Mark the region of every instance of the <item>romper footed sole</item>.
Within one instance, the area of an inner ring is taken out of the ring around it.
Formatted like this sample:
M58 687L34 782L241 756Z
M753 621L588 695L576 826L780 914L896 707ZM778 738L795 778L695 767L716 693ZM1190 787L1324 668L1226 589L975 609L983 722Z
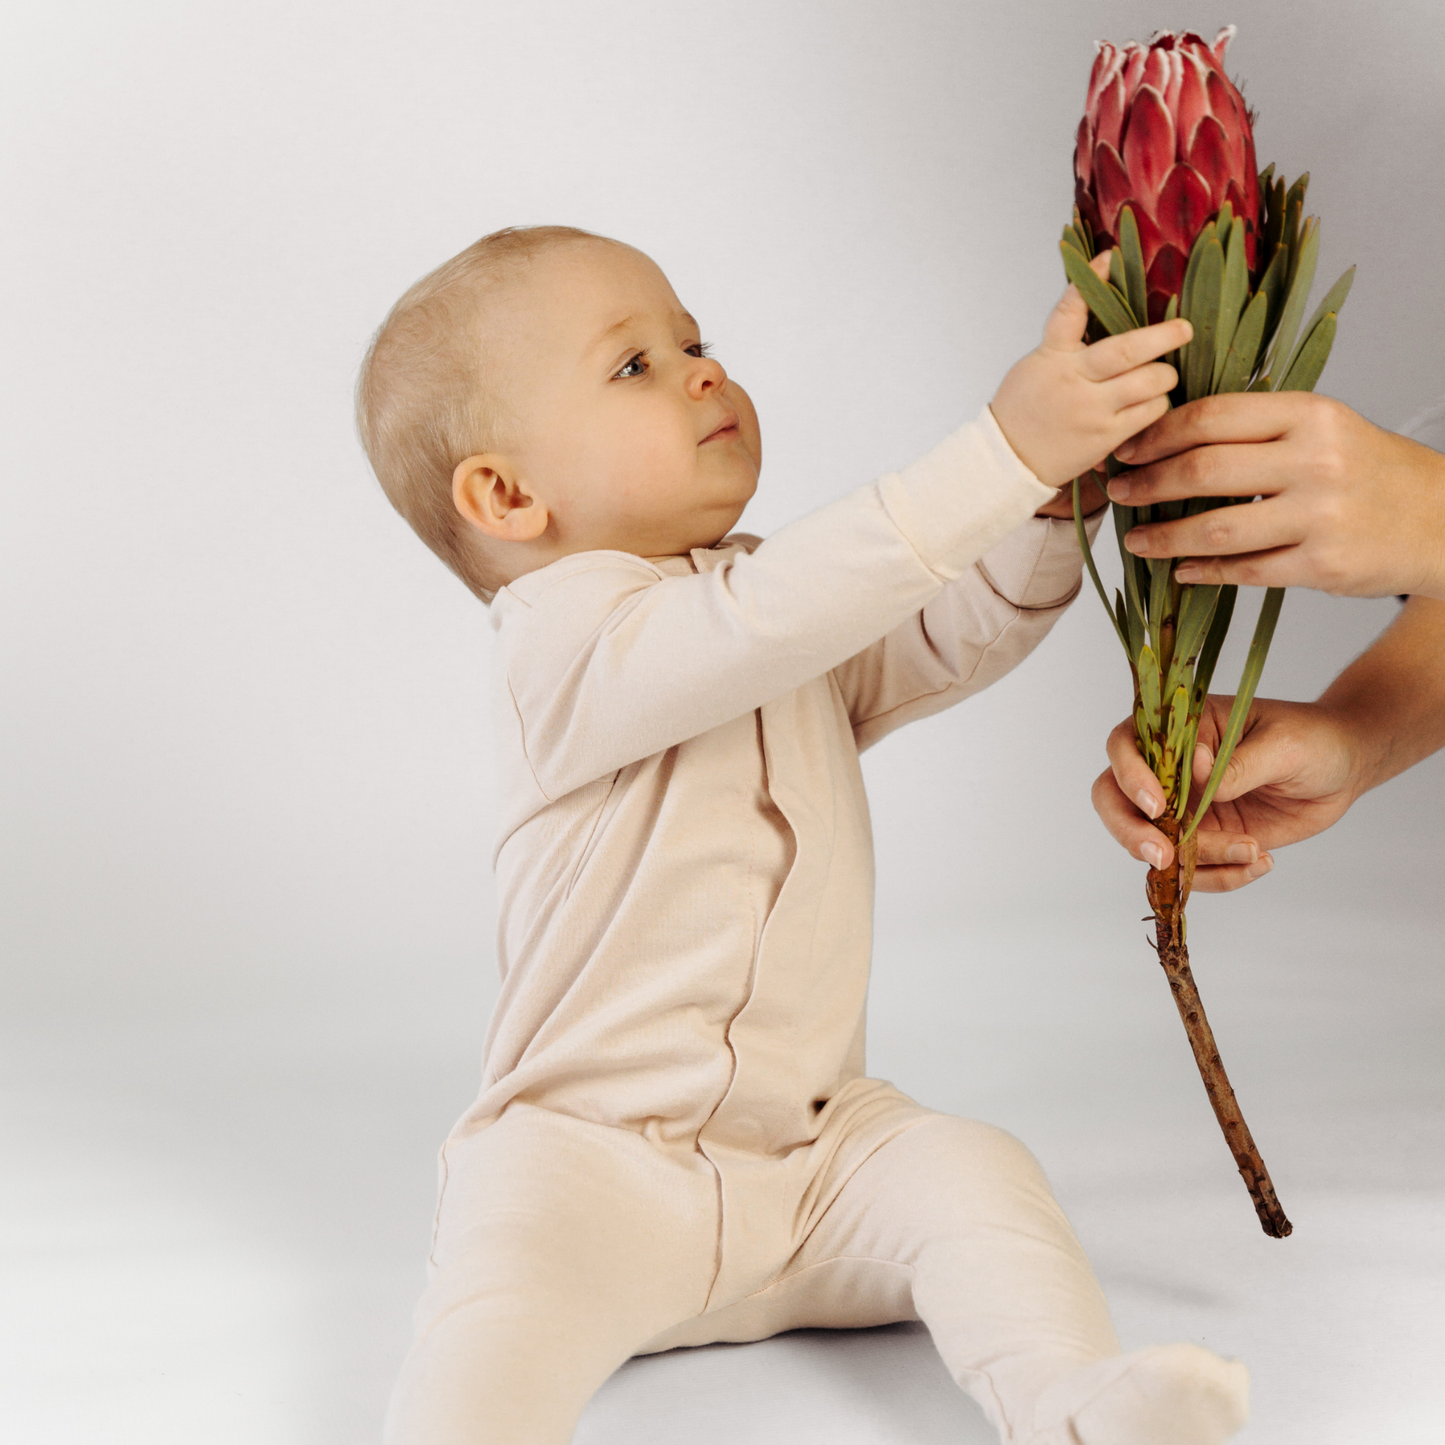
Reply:
M1027 1445L1224 1445L1244 1424L1248 1415L1248 1371L1241 1362L1225 1360L1196 1345L1182 1343L1152 1347L1095 1362L1055 1381L1041 1394L1034 1412L1034 1432Z

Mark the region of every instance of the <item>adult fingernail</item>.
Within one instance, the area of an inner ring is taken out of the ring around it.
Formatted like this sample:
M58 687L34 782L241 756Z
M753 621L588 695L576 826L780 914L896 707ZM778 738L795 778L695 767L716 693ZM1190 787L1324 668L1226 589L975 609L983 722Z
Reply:
M1107 490L1111 500L1121 503L1127 502L1132 490L1129 482L1121 478L1117 478L1109 483Z
M1190 584L1202 581L1202 572L1197 566L1186 565L1176 568L1174 576L1179 583Z
M1127 533L1124 540L1126 548L1132 553L1141 554L1147 551L1147 539L1139 528Z
M1140 808L1151 820L1158 816L1160 809L1160 804L1148 789L1141 789L1136 796L1136 800Z
M1150 842L1141 846L1140 852L1145 861L1149 862L1154 869L1161 870L1164 866L1164 857L1162 848L1157 844Z
M1246 864L1254 862L1256 858L1256 849L1252 844L1236 843L1228 848L1226 852L1226 860L1231 863L1240 864Z
M1252 869L1253 877L1259 878L1273 870L1274 862L1270 854L1261 854Z
M1122 461L1127 460L1133 456L1137 448L1133 440L1127 440L1115 449L1115 457Z

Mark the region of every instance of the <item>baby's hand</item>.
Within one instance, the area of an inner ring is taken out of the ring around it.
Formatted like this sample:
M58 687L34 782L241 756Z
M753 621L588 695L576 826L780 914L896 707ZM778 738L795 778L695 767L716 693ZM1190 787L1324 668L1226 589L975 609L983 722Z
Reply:
M1097 465L1121 443L1166 413L1167 395L1179 381L1175 367L1156 359L1190 341L1192 329L1187 321L1175 320L1112 336L1086 347L1083 340L1088 318L1087 306L1072 283L1046 322L1042 345L1019 361L1006 375L990 406L995 418L1016 454L1043 483L1060 487ZM1108 252L1102 253L1092 264L1098 275L1107 276Z

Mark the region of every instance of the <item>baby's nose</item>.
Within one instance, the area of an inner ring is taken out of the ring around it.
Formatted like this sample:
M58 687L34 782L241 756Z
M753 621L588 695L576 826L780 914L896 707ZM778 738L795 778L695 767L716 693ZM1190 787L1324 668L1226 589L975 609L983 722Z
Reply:
M719 388L727 381L726 373L721 364L712 358L698 358L689 378L691 387L697 394L702 394L709 390Z

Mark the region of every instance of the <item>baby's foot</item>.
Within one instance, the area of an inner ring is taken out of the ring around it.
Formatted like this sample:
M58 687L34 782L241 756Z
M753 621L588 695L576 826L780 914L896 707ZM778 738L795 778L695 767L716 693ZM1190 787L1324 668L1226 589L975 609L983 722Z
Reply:
M1181 1343L1149 1348L1101 1360L1063 1376L1047 1387L1036 1404L1031 1445L1222 1445L1241 1428L1248 1416L1248 1371L1241 1362L1226 1360L1194 1344Z

